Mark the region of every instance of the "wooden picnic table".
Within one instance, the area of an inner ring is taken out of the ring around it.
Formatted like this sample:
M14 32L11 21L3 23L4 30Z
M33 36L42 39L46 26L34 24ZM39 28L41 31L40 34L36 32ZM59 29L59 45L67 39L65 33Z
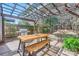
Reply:
M34 40L40 38L47 38L48 36L48 34L38 34L34 35L28 35L18 36L19 39L23 42L25 42L29 40Z
M19 53L20 47L22 44L23 55L24 57L25 53L25 43L29 41L30 40L38 40L40 38L46 38L47 39L49 34L45 34L39 33L40 34L30 35L26 35L18 36L19 41L20 39L18 50Z

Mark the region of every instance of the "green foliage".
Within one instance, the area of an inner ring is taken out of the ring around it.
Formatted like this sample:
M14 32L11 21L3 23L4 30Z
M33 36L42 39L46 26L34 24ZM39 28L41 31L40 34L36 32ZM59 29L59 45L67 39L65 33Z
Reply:
M50 16L52 17L48 17L48 18L43 20L42 23L43 23L43 27L42 32L45 33L47 33L51 31L54 25L55 26L57 23L58 25L58 18L55 16ZM44 27L45 25L46 27L45 29Z
M76 52L79 51L79 38L71 36L72 37L65 37L64 40L64 47L63 45L64 48L69 50L72 51Z
M49 18L43 20L43 23L48 25L53 26L57 24L58 24L58 18L55 16L51 17L47 17Z
M30 32L30 34L33 34L34 32L34 26L27 26L27 28Z
M6 35L4 36L8 37L12 37L17 35L16 32L16 31L20 30L18 28L22 28L27 29L32 33L33 33L34 27L35 26L30 25L27 21L23 20L20 20L18 24L19 26L17 29L17 25L15 24L13 24L9 23L11 22L5 21L5 31Z
M28 22L24 20L20 20L19 22L19 26L20 24L21 28L25 28L29 30L27 31L30 31L32 34L34 30L34 26L29 23Z
M49 31L49 29L47 28L43 28L42 31L44 33L48 33Z
M29 26L30 24L26 21L24 20L20 20L18 24L20 25L24 25Z
M16 33L17 29L16 25L14 24L6 23L5 26L5 30L4 28L5 32L5 37L13 37L17 35Z
M34 26L28 26L28 28L27 26L28 30L34 30Z

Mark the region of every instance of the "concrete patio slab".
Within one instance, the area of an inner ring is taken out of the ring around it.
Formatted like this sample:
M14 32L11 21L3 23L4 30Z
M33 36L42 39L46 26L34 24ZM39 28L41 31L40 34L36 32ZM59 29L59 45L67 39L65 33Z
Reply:
M6 43L7 47L12 51L14 51L18 49L19 41L20 40L16 40Z
M5 45L1 45L0 48L0 55L1 55L10 51L10 49L6 46L8 45L3 44Z

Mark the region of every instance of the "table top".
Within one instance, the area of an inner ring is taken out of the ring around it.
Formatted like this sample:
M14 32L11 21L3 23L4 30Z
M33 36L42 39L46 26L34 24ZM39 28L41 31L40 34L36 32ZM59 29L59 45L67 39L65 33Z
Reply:
M43 34L39 33L41 34L31 35L26 35L18 36L19 39L23 42L25 42L29 40L34 40L40 38L48 37L48 34Z

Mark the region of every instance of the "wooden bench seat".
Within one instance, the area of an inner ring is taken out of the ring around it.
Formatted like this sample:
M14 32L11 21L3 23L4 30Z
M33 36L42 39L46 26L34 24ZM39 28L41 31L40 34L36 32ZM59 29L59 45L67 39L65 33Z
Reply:
M43 41L33 44L29 46L27 46L25 50L30 54L28 55L31 55L36 52L40 49L41 49L47 45L48 43L49 45L49 40L43 40Z

